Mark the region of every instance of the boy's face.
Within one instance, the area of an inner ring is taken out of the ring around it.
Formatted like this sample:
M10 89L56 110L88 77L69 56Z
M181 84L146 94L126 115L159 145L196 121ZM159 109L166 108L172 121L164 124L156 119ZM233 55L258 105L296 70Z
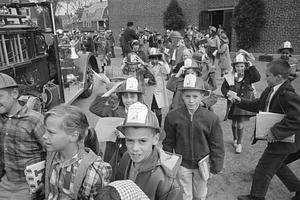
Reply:
M17 89L0 89L0 114L6 114L10 112L14 104L14 101L17 99L18 95Z
M272 87L276 85L280 82L279 79L278 75L276 76L275 76L271 73L269 69L271 67L267 67L266 72L265 70L266 78L266 79L268 86Z
M46 131L45 134L43 136L45 146L48 152L49 151L56 151L58 152L63 151L72 140L72 135L66 133L61 125L62 121L62 117L52 116L50 116L46 119L45 124Z
M132 106L132 104L137 102L138 100L138 95L137 93L133 93L127 92L128 93L124 93L121 95L122 101L126 109L128 109L131 104Z
M291 55L290 51L287 49L283 49L281 52L281 58L285 60L289 60L289 58Z
M159 134L156 133L154 129L150 128L144 128L138 127L140 128L131 127L125 128L126 145L130 156L133 162L138 163L139 163L147 159L151 154L153 149L152 150L153 145L157 145L157 144L159 140Z
M194 111L199 107L200 103L204 97L204 94L203 96L202 92L195 90L184 90L182 93L182 97L185 104L188 110Z

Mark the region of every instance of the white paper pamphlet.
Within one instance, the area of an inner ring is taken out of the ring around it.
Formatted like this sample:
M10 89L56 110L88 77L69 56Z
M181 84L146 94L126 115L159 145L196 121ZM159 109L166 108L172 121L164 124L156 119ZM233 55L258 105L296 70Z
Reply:
M121 138L125 138L125 136L120 132L116 129L116 127L122 125L124 121L124 118L114 117L106 117L102 118L99 118L99 119L95 127L95 131L96 131L99 142L103 142L110 141L115 142L117 138L117 136Z
M267 136L267 135L270 131L270 130L274 125L282 120L285 116L284 114L273 113L269 112L259 112L256 116L256 127L255 138L261 140L266 140ZM295 135L292 135L292 136L285 138L282 140L279 141L281 142L295 143Z
M202 177L206 182L209 179L210 175L210 157L211 156L207 155L205 157L201 159L198 163L199 170Z
M229 86L233 86L235 84L234 79L234 75L231 73L227 73L229 74L225 74L224 77L227 82Z
M28 166L27 165L24 171L26 179L27 182L29 186L30 192L32 194L36 192L36 190L41 183L43 183L43 180L42 180L45 170L45 160Z

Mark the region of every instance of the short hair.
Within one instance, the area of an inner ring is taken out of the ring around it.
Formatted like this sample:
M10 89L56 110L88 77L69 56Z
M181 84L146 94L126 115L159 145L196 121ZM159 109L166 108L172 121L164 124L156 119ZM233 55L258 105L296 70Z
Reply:
M95 200L121 200L121 199L120 195L115 187L107 185L102 188L97 188L97 194L94 196Z
M86 116L78 107L74 106L61 104L52 108L52 109L45 114L44 120L44 124L46 123L47 119L51 116L58 117L62 117L61 128L68 133L71 133L75 131L79 132L78 141L80 141L85 138L85 133L88 128L89 128L89 124Z
M130 27L134 25L134 23L132 22L127 22L127 26Z
M275 60L269 63L267 66L270 72L275 76L280 75L285 79L287 79L290 73L290 66L288 62L286 60L282 59L279 59Z

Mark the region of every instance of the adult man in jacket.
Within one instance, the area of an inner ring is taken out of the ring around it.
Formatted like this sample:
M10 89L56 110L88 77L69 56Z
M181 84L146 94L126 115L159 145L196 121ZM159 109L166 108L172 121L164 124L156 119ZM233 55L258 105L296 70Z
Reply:
M133 22L128 22L127 24L127 28L125 30L123 35L124 39L124 52L126 57L127 55L131 50L131 49L130 45L133 40L138 40L138 36L134 29L134 25Z

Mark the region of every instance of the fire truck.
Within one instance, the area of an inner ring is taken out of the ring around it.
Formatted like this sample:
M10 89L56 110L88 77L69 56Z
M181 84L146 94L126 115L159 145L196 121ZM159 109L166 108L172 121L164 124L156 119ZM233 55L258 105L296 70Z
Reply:
M93 77L94 73L99 72L97 61L95 56L92 52L82 51L77 47L79 41L75 38L67 42L60 42L61 38L58 37L56 29L52 5L50 2L39 2L37 3L0 3L0 72L8 74L14 78L20 86L21 98L26 101L33 98L37 101L40 101L40 107L43 111L47 110L56 105L62 103L70 104L79 97L89 97L93 89Z

